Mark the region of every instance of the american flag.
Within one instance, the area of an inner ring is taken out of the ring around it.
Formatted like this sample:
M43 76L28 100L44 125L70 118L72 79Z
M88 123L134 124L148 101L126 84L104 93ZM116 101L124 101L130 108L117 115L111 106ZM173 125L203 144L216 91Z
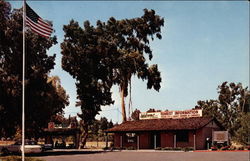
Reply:
M47 22L40 17L39 16L38 14L34 12L26 2L26 25L29 26L32 31L44 37L49 38L51 34L53 31L52 25Z

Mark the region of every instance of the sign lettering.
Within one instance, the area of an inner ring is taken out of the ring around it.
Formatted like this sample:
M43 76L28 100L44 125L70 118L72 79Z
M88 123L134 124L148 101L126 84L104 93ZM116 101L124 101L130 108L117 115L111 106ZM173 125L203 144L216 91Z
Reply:
M228 131L214 131L213 134L213 141L220 143L227 142L228 140Z
M184 111L172 111L156 112L144 112L140 113L140 117L139 117L141 120L146 119L158 119L167 118L165 119L170 118L177 118L175 119L183 118L198 117L202 117L202 110L186 110Z

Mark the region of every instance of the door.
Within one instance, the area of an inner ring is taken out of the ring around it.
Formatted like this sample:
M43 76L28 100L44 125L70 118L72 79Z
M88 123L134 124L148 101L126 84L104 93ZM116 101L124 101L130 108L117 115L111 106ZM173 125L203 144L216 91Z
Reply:
M161 133L159 132L151 132L150 135L150 142L149 140L150 144L150 149L155 149L155 146L157 149L157 147L161 147ZM155 145L156 142L156 146Z

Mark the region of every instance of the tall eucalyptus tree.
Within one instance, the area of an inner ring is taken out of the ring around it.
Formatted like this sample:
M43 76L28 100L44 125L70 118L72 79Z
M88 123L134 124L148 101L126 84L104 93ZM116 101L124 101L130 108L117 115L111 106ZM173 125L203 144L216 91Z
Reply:
M65 38L61 45L62 51L62 68L70 74L76 81L78 104L81 107L82 113L78 115L82 118L82 127L84 132L82 136L83 143L84 145L87 137L88 125L92 123L96 115L101 110L101 106L109 105L113 103L111 89L113 85L119 85L122 101L123 121L126 121L126 115L124 99L128 94L128 86L131 79L132 75L136 75L143 80L147 80L147 86L149 89L153 88L158 91L160 88L161 77L157 65L151 65L150 67L146 61L145 55L146 53L151 61L153 55L149 45L149 38L154 38L155 34L157 38L161 39L161 26L163 26L164 22L163 18L155 14L155 10L149 10L145 9L142 17L130 19L117 20L112 16L106 23L98 20L95 27L90 24L89 21L85 21L83 28L79 26L78 22L71 20L69 24L64 26Z

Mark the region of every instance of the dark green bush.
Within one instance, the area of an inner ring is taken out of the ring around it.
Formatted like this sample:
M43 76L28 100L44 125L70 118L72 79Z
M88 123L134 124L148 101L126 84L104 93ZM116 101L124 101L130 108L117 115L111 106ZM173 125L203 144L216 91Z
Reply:
M216 146L212 146L211 149L212 151L216 151L218 148Z
M234 146L232 146L228 149L231 150L236 150L236 147Z
M163 150L173 150L173 147L165 147L163 148L161 149Z
M225 146L220 149L222 150L229 150L230 146Z
M181 151L183 149L180 147L175 147L177 148L173 148L173 150L177 151Z
M0 157L0 160L3 161L22 161L22 160L21 156L8 156L6 157ZM46 160L31 157L25 157L25 161L44 161Z
M160 147L156 147L155 150L162 150L162 148Z
M189 151L193 151L195 149L192 147L186 147L182 149L182 150L186 152Z
M132 146L125 148L128 150L135 150L136 148Z

